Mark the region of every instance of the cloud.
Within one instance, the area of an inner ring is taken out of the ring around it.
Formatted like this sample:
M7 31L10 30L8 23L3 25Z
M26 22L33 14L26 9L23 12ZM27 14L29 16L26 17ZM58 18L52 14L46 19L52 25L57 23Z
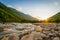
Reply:
M11 5L7 5L7 7L14 7Z
M59 2L54 2L54 5L58 6L59 4Z
M21 11L22 11L23 8L21 7L17 7L16 10Z

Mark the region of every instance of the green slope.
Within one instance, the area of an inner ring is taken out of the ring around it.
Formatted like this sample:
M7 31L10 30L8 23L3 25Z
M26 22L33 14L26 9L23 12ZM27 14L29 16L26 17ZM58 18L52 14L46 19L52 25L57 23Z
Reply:
M28 22L37 20L38 19L34 18L31 16L18 11L12 8L10 8L6 6L0 2L0 22L25 22L29 21Z
M49 22L54 22L59 23L60 21L60 12L58 12L58 13L49 18L48 19Z

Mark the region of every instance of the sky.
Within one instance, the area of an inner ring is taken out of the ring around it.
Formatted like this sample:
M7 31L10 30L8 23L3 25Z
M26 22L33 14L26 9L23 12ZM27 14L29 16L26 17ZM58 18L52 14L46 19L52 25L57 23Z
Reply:
M0 0L0 2L1 2L7 6L10 7L15 8L15 9L24 13L30 15L39 19L42 20L52 16L59 12L60 12L60 0Z

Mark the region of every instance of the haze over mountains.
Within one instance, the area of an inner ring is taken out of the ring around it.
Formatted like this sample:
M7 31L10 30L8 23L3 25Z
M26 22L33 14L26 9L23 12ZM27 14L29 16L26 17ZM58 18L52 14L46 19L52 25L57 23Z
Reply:
M0 22L27 22L31 21L29 22L33 21L37 20L37 19L31 16L18 11L16 9L5 6L4 4L0 2Z
M9 7L5 6L4 4L0 2L0 22L39 22L39 20L31 16L18 11L16 9ZM60 22L60 12L56 13L58 14L53 15L53 16L48 18L48 22Z
M60 21L60 12L56 13L58 14L53 15L53 16L48 18L48 21L51 22L55 22L59 23Z

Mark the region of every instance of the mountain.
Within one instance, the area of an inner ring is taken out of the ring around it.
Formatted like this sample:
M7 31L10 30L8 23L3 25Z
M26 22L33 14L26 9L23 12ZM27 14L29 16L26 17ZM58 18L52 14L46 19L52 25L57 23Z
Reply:
M37 19L31 16L18 11L16 9L8 7L2 3L0 1L0 22L27 22L38 21Z
M59 23L60 21L60 12L58 12L58 13L49 18L48 17L48 22L54 22Z

